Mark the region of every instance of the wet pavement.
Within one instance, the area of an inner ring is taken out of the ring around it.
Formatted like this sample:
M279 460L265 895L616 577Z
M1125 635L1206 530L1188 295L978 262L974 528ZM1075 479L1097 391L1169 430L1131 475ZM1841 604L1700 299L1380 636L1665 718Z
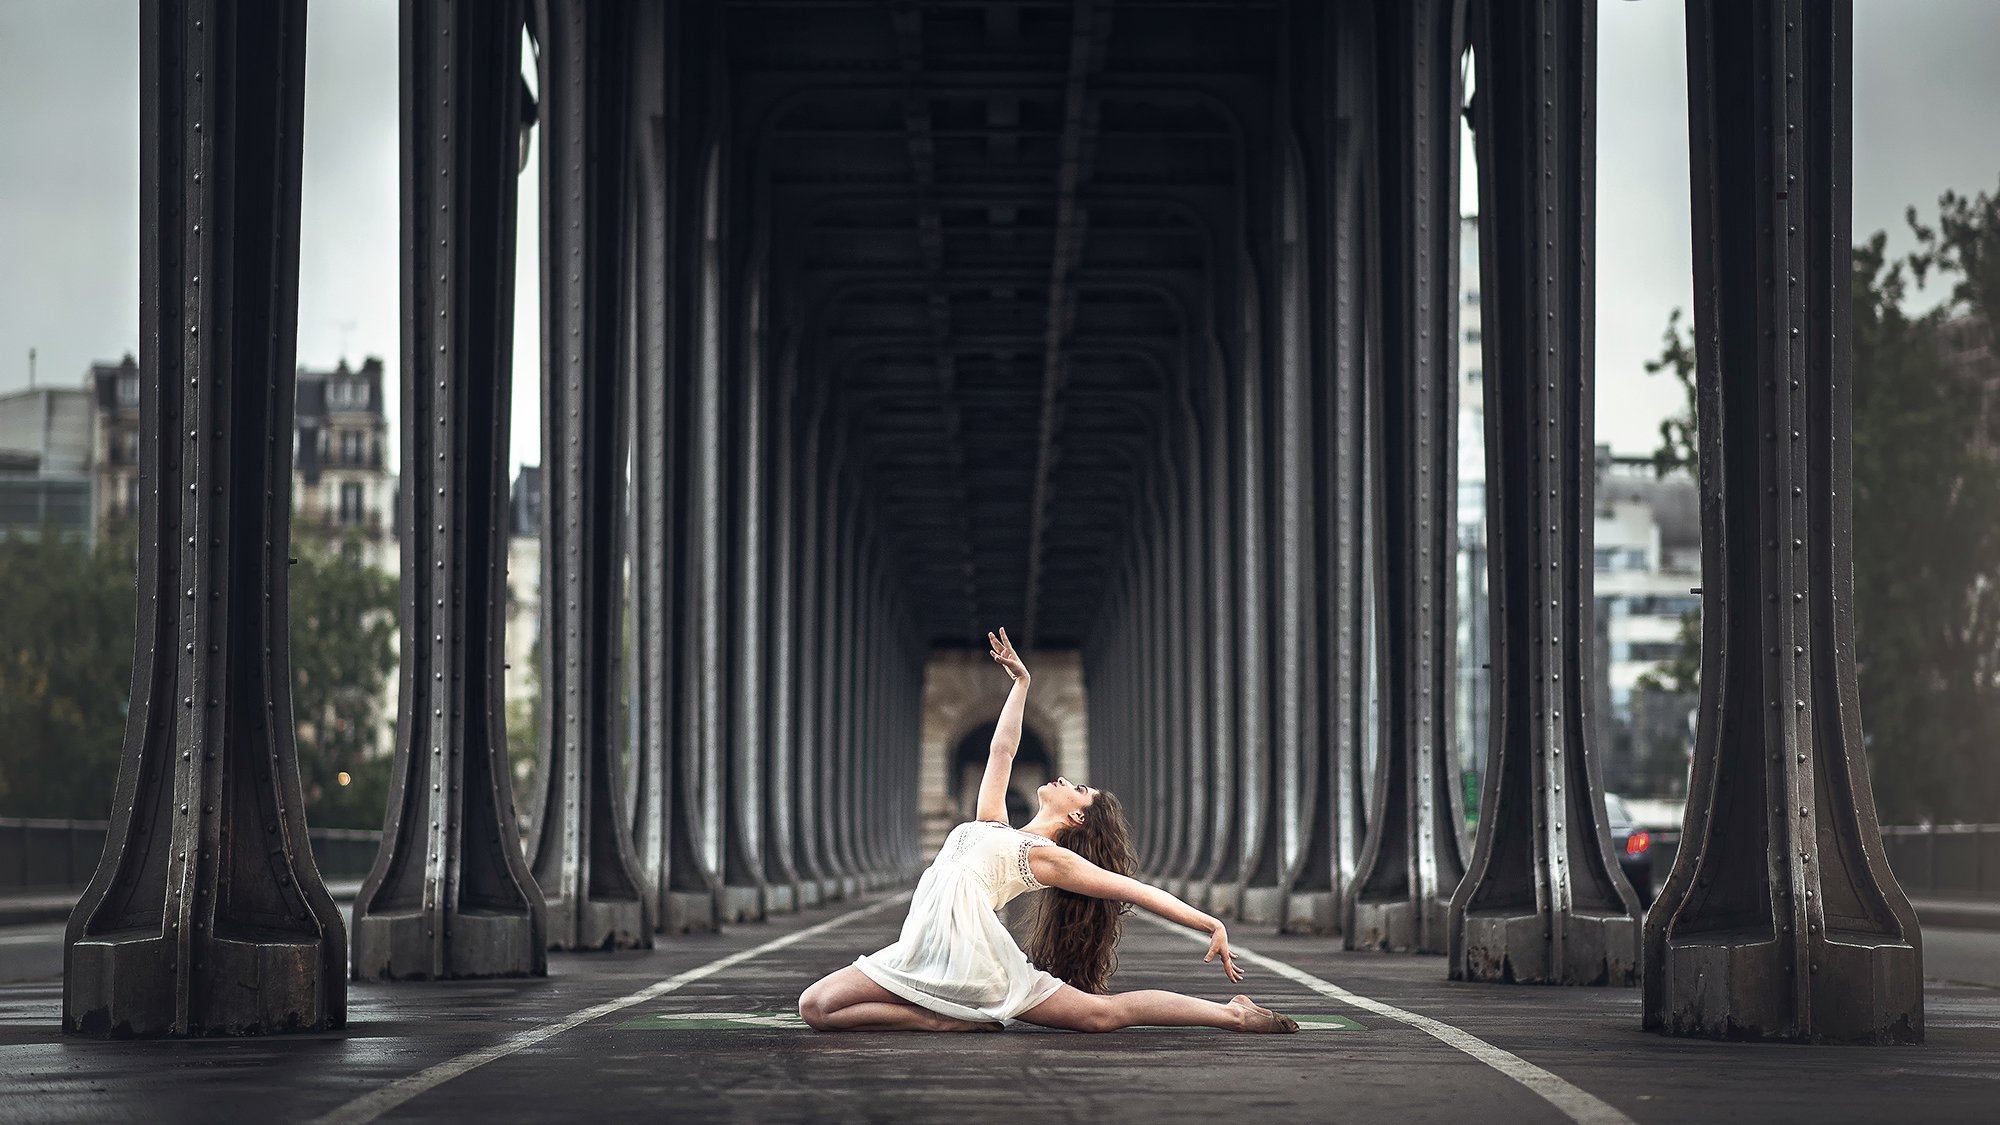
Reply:
M1246 991L1309 1026L1296 1037L1241 1036L1205 1030L1138 1029L1094 1037L1018 1026L1004 1034L820 1034L803 1028L791 1006L809 981L894 938L902 901L879 895L717 934L666 939L655 952L553 955L548 979L350 986L350 1025L341 1032L271 1038L99 1043L58 1034L60 949L36 927L0 929L0 1031L0 1121L471 1121L491 1123L557 1120L886 1121L1272 1122L1350 1120L1449 1121L1994 1121L2000 1101L2000 988L1933 980L1927 994L1928 1043L1912 1048L1807 1047L1666 1039L1640 1031L1637 991L1450 984L1441 958L1341 953L1337 939L1236 934L1253 951ZM1128 928L1117 986L1174 988L1224 999L1232 990L1190 936L1135 920ZM1938 943L1961 977L1991 975L1992 934Z

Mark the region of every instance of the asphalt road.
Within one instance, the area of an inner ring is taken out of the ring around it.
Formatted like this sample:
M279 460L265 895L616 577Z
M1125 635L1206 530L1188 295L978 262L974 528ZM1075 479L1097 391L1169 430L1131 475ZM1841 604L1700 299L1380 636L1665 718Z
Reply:
M339 1032L254 1039L97 1043L58 1035L57 928L27 927L1 932L0 1032L0 1121L205 1121L263 1120L524 1122L563 1119L950 1121L956 1125L1021 1118L1107 1123L1364 1120L1517 1122L1844 1121L1989 1121L2000 1094L2000 988L1936 982L1927 994L1928 1043L1916 1048L1810 1047L1668 1039L1639 1030L1637 990L1452 985L1439 958L1344 953L1329 939L1238 934L1241 943L1275 961L1250 963L1246 991L1312 1026L1301 1035L1279 1038L1148 1028L1091 1037L1020 1027L998 1035L825 1035L804 1030L791 1009L805 983L894 937L902 909L877 897L715 934L672 939L655 951L552 956L549 979L351 986L349 1027ZM1135 921L1128 930L1118 986L1178 988L1221 998L1231 991L1187 937ZM1930 967L1952 977L1992 976L2000 934L1936 931Z

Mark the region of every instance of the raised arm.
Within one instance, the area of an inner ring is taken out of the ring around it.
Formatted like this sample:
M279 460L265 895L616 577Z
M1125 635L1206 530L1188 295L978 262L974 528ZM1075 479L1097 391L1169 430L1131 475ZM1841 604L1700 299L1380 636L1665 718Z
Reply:
M1013 683L1004 705L990 746L988 763L979 788L976 815L982 821L1008 822L1006 799L1014 757L1021 738L1025 703L1030 683L1029 674L1002 627L997 636L988 632L990 655L1007 673Z
M1091 897L1132 903L1166 919L1209 935L1212 941L1204 963L1219 957L1230 982L1241 982L1244 973L1234 961L1223 923L1162 889L1104 869L1064 847L1037 846L1028 850L1031 871L1039 883Z

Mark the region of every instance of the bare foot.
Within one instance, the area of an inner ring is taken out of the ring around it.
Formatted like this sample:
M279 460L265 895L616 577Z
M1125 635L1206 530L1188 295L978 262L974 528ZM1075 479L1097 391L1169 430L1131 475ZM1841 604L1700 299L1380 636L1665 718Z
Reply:
M967 1021L944 1016L937 1016L934 1030L950 1032L999 1032L1004 1030L1004 1024L998 1021Z
M1245 1010L1246 1018L1240 1030L1251 1033L1290 1034L1300 1031L1297 1022L1290 1017L1276 1013L1269 1009L1257 1004L1246 995L1238 994L1228 1004Z

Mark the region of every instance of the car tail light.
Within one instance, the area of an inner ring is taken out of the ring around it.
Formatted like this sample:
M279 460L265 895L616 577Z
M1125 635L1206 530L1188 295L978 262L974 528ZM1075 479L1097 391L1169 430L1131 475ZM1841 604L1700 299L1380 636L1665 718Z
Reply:
M1625 849L1626 854L1636 856L1646 853L1650 846L1650 834L1643 831L1634 831L1626 842Z

